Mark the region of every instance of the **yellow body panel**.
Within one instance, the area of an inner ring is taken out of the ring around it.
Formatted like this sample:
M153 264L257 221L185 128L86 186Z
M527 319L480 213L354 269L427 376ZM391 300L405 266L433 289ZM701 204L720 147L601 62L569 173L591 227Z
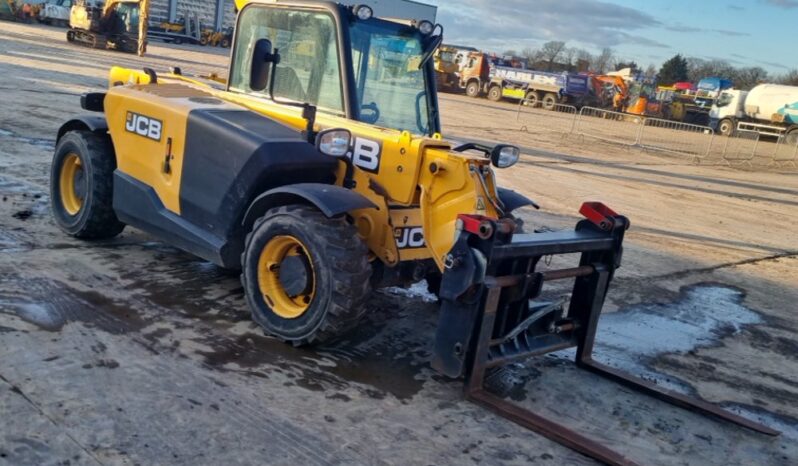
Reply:
M109 129L115 150L118 170L152 187L166 208L175 213L180 213L179 196L188 114L191 110L210 107L220 109L225 107L191 100L197 97L211 97L211 95L199 89L176 83L167 84L120 86L112 87L106 95L104 106ZM157 120L160 127L157 140L154 131L141 131L144 125L132 120L139 116ZM167 169L166 156L170 155Z
M330 128L346 128L355 136L379 142L381 149L380 165L377 174L355 167L353 178L356 184L355 190L376 204L379 209L360 209L349 213L374 256L390 266L402 261L433 258L442 271L444 257L455 241L457 214L476 214L499 217L490 199L496 198L496 189L488 158L453 152L450 144L439 137L422 137L391 129L382 128L333 115L319 112L315 124L315 131ZM265 97L223 90L185 77L172 75L160 76L158 85L147 85L148 75L137 71L114 68L109 79L111 83L136 83L140 84L113 87L106 97L105 106L120 170L153 187L167 209L179 214L180 177L187 115L192 109L204 107L187 99L191 92L216 97L237 108L243 107L302 131L307 125L300 108L278 104ZM163 137L159 143L125 131L126 112L134 112L163 119ZM419 226L423 229L424 247L397 247L397 234L404 234L403 228ZM172 173L167 175L162 169L168 137L172 138ZM338 184L342 183L346 165L342 162L337 176Z

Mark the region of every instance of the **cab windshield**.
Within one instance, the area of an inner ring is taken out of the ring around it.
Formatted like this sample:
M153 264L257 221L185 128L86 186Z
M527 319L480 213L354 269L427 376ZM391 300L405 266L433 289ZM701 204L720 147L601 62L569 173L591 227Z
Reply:
M421 35L416 28L380 20L354 21L351 26L352 55L354 68L356 102L360 110L360 121L392 129L405 130L417 134L428 134L430 128L427 89L424 69L419 69L424 51Z
M717 100L715 104L719 107L723 107L728 105L732 102L733 98L733 96L731 93L723 92Z

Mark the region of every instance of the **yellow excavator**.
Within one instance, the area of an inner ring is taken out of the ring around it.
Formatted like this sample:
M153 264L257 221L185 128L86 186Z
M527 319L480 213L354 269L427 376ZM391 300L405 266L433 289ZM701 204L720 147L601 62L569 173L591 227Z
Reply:
M69 21L70 27L66 36L68 42L99 49L112 49L130 53L137 53L140 57L145 53L147 41L146 37L149 6L149 0L108 0L102 8L88 0L78 0L71 8Z
M442 45L436 52L434 56L434 65L438 91L447 91L459 89L459 75L458 77L459 66L456 60L457 49L444 45Z

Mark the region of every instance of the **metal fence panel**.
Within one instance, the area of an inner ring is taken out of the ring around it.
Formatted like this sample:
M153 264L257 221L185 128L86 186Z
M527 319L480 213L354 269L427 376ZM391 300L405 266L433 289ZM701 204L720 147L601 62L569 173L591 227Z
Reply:
M641 129L639 143L642 147L691 156L695 159L703 158L709 155L714 138L714 131L709 127L656 118L646 118Z
M739 131L733 136L726 137L722 158L729 164L740 163L751 165L751 161L756 155L760 140L760 136L758 132Z
M576 120L575 132L583 136L628 146L636 146L639 142L640 131L643 123L643 117L590 107L582 107Z
M552 108L548 109L544 108L542 102L531 102L525 99L518 103L516 115L516 121L521 124L521 130L532 133L542 131L561 133L564 135L571 134L573 130L578 111L576 107L569 105L556 103Z
M792 145L789 141L789 138L783 136L777 141L775 150L771 161L771 165L789 165L796 166L796 161L798 158L798 139L796 139Z

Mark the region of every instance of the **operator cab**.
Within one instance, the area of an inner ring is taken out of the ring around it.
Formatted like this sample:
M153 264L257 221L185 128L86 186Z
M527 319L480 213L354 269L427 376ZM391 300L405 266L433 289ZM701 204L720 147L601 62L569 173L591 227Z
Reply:
M280 102L304 103L314 105L318 111L382 127L423 135L431 135L440 132L440 126L432 56L443 38L433 32L439 28L426 21L410 21L406 24L373 17L370 7L363 6L350 7L330 2L293 1L262 3L256 1L245 5L238 15L228 90ZM275 57L273 84L262 87L253 83L253 67L263 66L263 54L257 51L265 42Z

